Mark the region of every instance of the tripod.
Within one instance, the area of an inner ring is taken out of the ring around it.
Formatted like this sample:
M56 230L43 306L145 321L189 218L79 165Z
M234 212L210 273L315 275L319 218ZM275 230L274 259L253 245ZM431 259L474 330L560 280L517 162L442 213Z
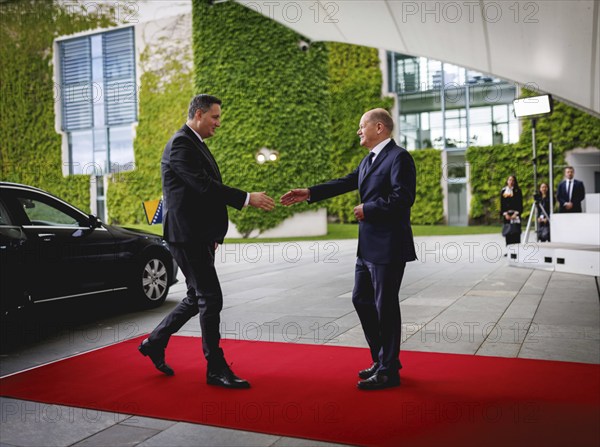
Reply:
M532 205L531 209L526 228L526 232L525 239L524 243L527 244L528 243L529 235L529 231L531 226L531 222L535 212L535 214L537 218L536 205L538 205L540 201L536 198L534 198L534 202ZM539 208L549 223L550 223L550 219L543 206L539 206Z

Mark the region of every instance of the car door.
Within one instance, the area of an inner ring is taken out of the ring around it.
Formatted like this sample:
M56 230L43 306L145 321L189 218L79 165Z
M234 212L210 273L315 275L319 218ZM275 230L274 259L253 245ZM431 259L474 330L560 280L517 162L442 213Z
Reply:
M15 188L9 194L22 219L22 229L26 237L25 262L27 266L27 287L34 302L69 298L111 290L114 276L115 240L106 229L96 224L97 219L92 219L68 204L42 192Z

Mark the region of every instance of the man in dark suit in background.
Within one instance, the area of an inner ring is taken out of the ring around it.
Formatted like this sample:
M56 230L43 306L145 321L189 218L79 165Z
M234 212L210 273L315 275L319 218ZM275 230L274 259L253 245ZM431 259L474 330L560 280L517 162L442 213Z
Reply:
M374 109L365 113L361 118L358 131L361 145L369 149L370 153L361 162L356 170L344 177L305 189L293 189L281 197L281 204L288 205L304 201L316 202L358 189L362 203L354 208L354 213L359 223L358 251L355 272L355 282L352 299L369 346L373 363L370 367L359 372L358 388L366 390L389 388L400 384L399 370L401 366L399 357L401 337L401 318L399 302L399 292L406 262L415 260L416 256L410 221L410 209L415 200L416 180L415 164L409 152L397 145L391 137L394 121L385 109Z
M189 106L187 123L175 133L165 147L161 163L164 209L163 214L164 236L174 257L185 276L188 290L185 298L154 330L139 346L139 351L145 356L149 356L157 369L168 375L174 375L173 371L165 361L165 350L171 335L178 331L188 320L199 313L202 333L202 344L207 363L207 383L232 388L249 388L249 383L235 375L226 362L220 343L220 314L223 304L223 297L214 264L214 257L218 244L222 243L228 228L227 204L239 210L248 205L270 211L274 206L274 201L264 192L246 192L223 184L218 166L204 140L213 136L220 124L221 112L221 101L216 97L202 94L193 98Z
M581 203L585 198L585 190L583 182L574 179L574 168L571 166L567 166L564 170L564 178L559 184L557 192L557 199L559 203L559 213L581 213L582 211Z

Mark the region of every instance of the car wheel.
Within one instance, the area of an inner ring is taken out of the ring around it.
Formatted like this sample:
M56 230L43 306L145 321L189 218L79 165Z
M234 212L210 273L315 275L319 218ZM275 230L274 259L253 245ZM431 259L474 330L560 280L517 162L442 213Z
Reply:
M145 257L141 263L141 269L138 269L139 278L136 278L136 284L134 288L137 295L138 300L143 307L151 308L160 306L165 300L169 290L169 285L171 281L169 264L163 255L157 254L153 254Z

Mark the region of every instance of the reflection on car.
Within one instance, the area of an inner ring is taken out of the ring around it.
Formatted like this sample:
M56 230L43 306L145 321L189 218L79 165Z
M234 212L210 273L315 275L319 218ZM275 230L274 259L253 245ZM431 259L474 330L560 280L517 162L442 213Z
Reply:
M145 307L157 307L163 303L172 284L176 281L177 267L164 240L152 234L105 224L94 216L85 213L66 202L38 188L14 183L0 182L0 315L5 316L34 304L74 298L100 296L106 293L121 291Z

